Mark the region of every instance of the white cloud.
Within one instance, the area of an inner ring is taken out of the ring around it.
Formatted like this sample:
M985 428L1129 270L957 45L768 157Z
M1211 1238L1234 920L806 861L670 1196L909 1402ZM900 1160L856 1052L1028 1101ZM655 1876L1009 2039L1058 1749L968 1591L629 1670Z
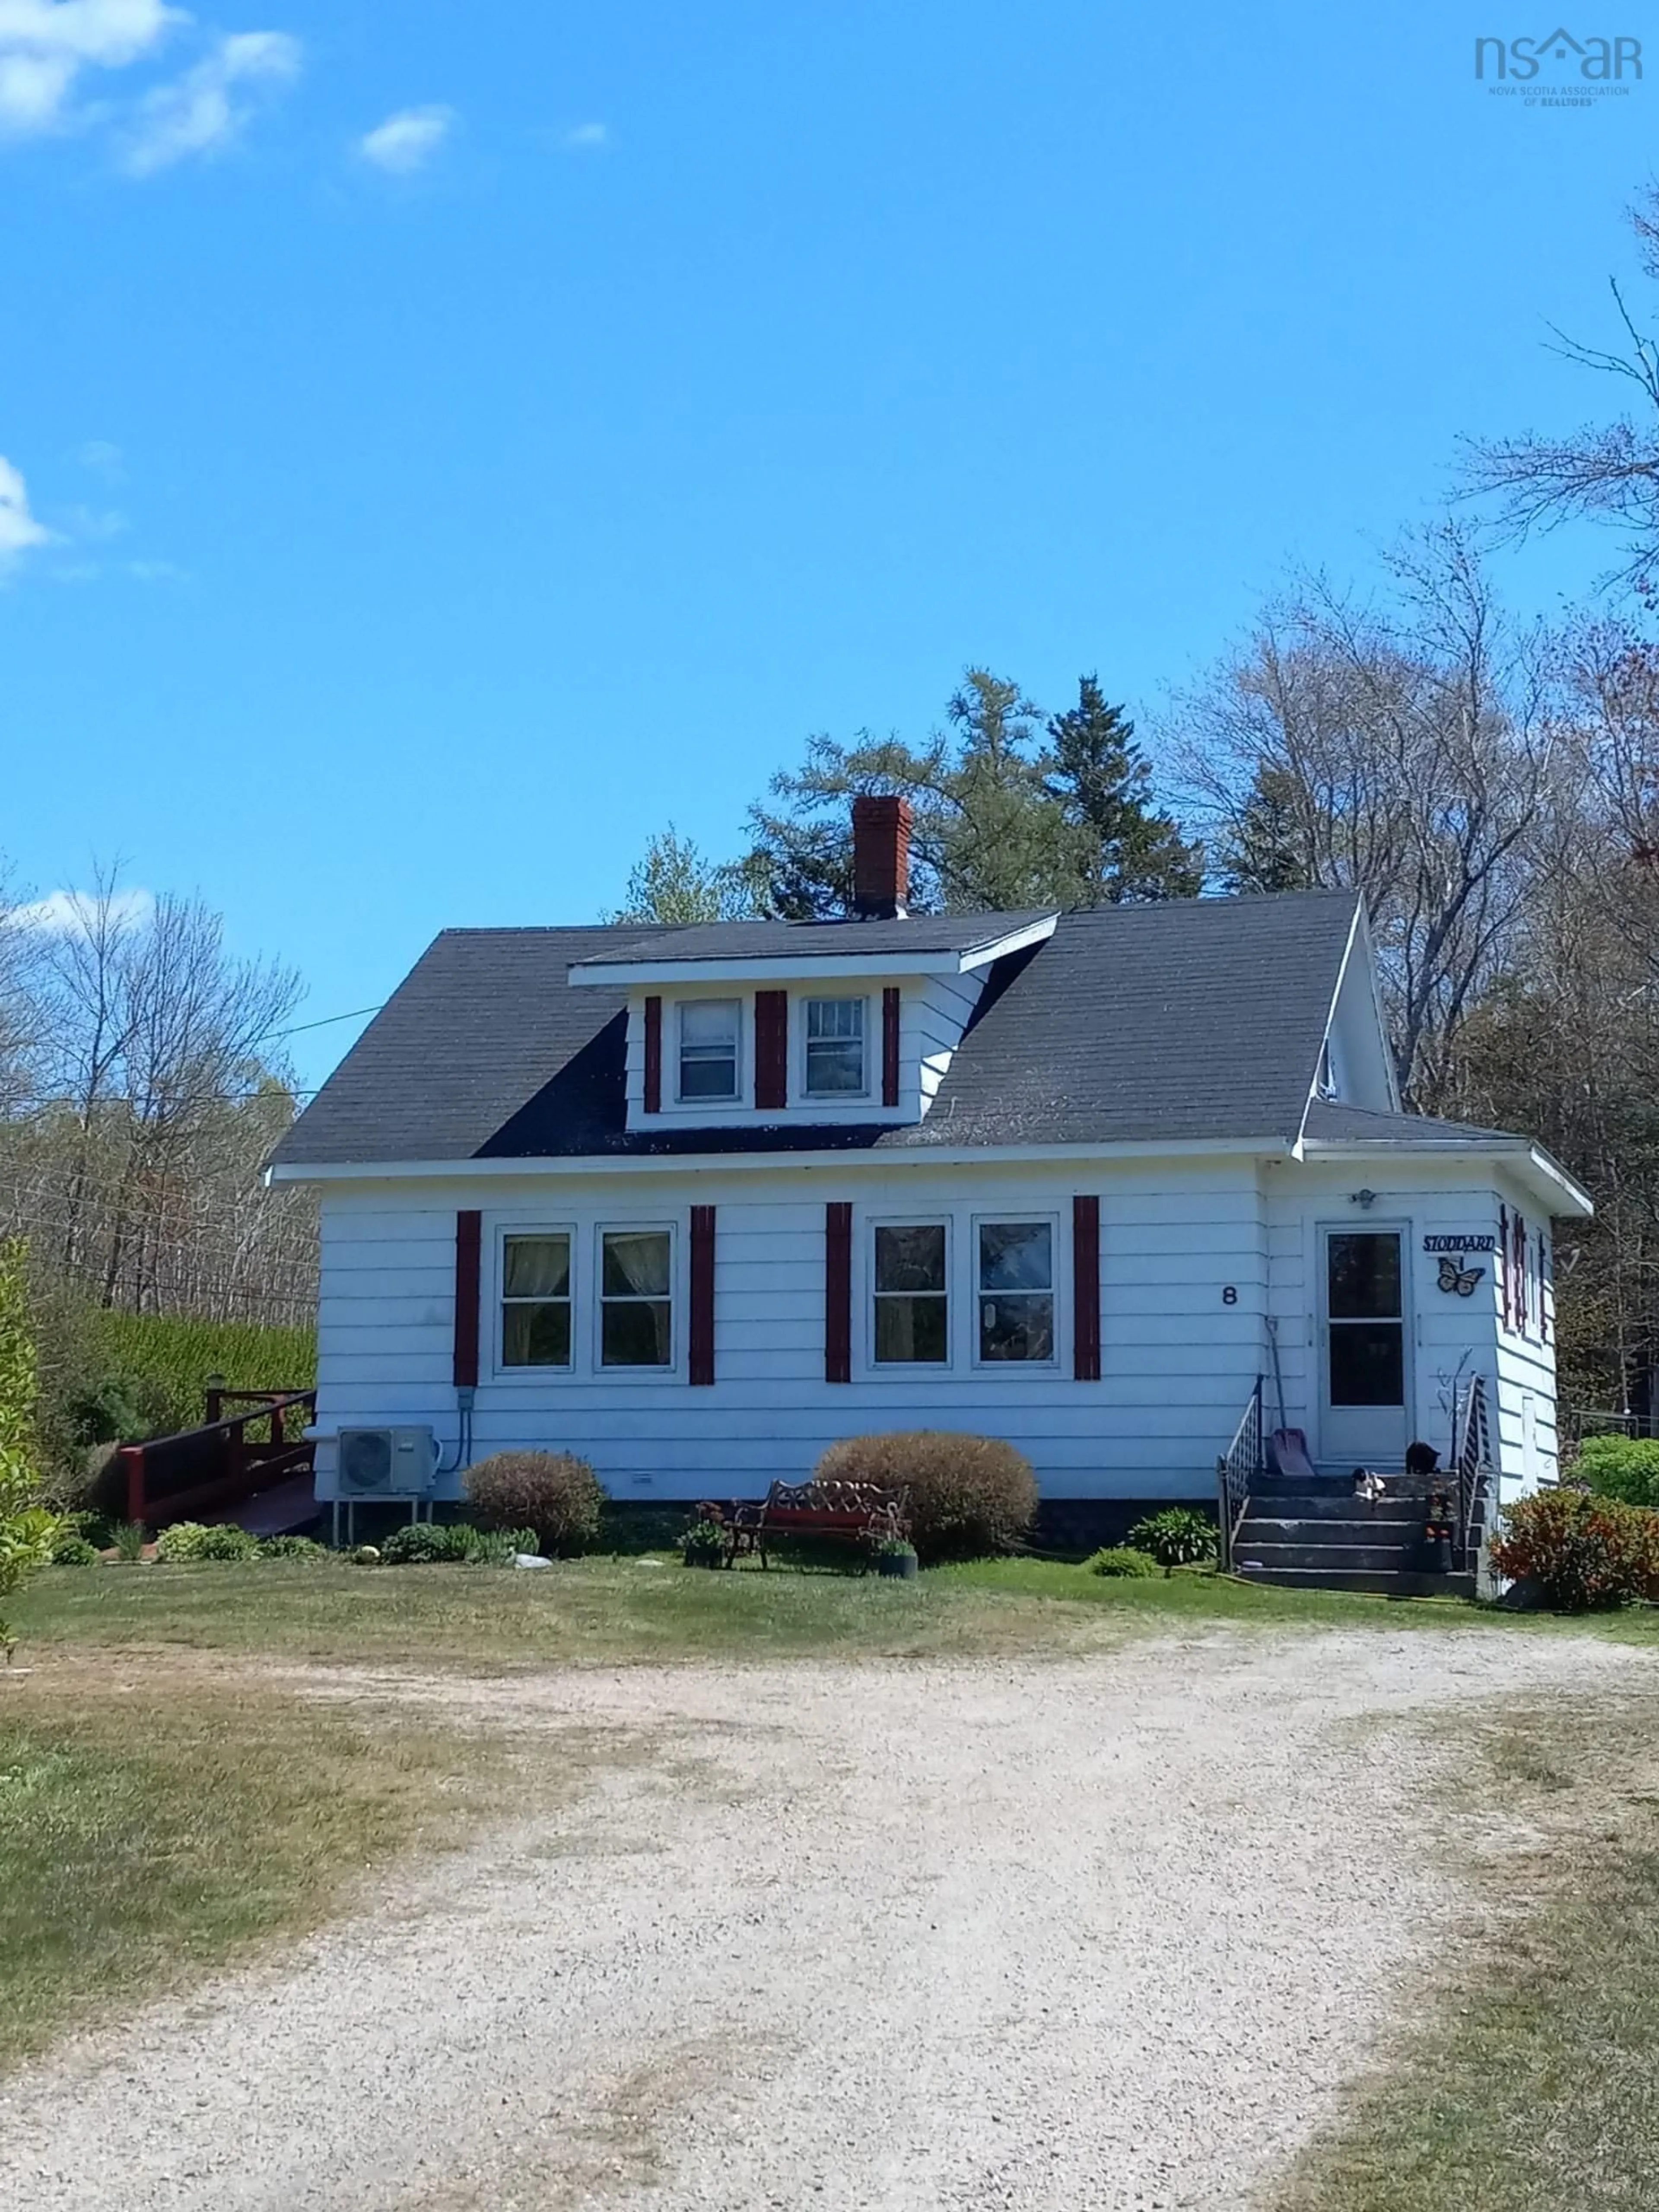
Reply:
M608 126L602 122L590 122L574 126L562 133L559 143L563 149L568 151L584 151L599 150L609 147L610 138Z
M249 122L259 98L282 89L299 75L301 51L298 40L280 32L252 32L223 36L213 52L173 83L151 91L139 105L122 161L129 174L143 178L191 155L211 155L232 143Z
M0 574L22 553L52 542L53 534L36 520L30 509L25 480L18 468L0 455Z
M89 935L101 917L110 926L140 924L149 917L155 905L153 895L143 889L100 893L61 890L15 908L8 919L16 925L52 933L80 933Z
M356 151L363 160L390 174L408 175L420 170L437 155L452 133L457 119L453 110L443 105L432 105L397 111L359 139Z
M0 0L0 134L25 135L53 130L64 123L70 94L87 68L122 69L154 51L188 15L161 0Z

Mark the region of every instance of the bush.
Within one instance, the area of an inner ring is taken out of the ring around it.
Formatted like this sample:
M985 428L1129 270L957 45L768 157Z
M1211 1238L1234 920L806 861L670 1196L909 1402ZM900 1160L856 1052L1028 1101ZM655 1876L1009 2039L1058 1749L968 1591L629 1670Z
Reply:
M1094 1553L1085 1564L1087 1572L1103 1577L1130 1578L1156 1577L1158 1573L1158 1563L1144 1551L1126 1545L1103 1547Z
M221 1374L232 1388L272 1390L309 1389L315 1381L315 1332L310 1328L239 1322L213 1322L179 1316L99 1312L90 1324L94 1356L98 1364L94 1390L109 1382L136 1402L148 1435L173 1433L201 1424L208 1376Z
M727 1532L720 1522L704 1518L695 1522L685 1529L679 1539L679 1546L688 1564L696 1561L710 1561L725 1557L728 1541Z
M276 1535L259 1540L257 1553L261 1559L317 1563L329 1557L326 1547L307 1537L293 1534Z
M155 1556L161 1564L185 1564L202 1562L240 1563L258 1558L259 1540L250 1533L234 1526L208 1526L183 1521L163 1530L157 1541Z
M1170 1508L1143 1519L1128 1531L1128 1546L1152 1557L1170 1576L1176 1566L1197 1564L1216 1556L1218 1535L1214 1523L1205 1515L1191 1509Z
M147 1540L147 1532L143 1522L123 1521L111 1528L111 1544L120 1562L133 1564L141 1562Z
M496 1453L468 1470L465 1478L465 1495L480 1521L491 1528L534 1531L537 1548L551 1557L573 1555L592 1546L598 1538L605 1495L590 1464L569 1454L516 1450Z
M1574 1469L1575 1476L1599 1495L1638 1506L1659 1507L1659 1439L1630 1437L1618 1435L1598 1435L1585 1438Z
M980 1557L1010 1548L1023 1537L1034 1518L1037 1500L1036 1479L1029 1463L1013 1446L1000 1439L951 1432L924 1431L852 1437L830 1445L814 1469L815 1480L863 1482L892 1489L908 1489L909 1534L923 1563Z
M1629 1602L1659 1596L1659 1512L1573 1489L1534 1492L1504 1510L1489 1554L1493 1569L1504 1578L1534 1583L1546 1605L1562 1612L1612 1609Z
M52 1548L52 1564L58 1566L88 1566L98 1563L100 1555L96 1547L85 1537L73 1531L59 1534Z
M416 1522L398 1526L385 1537L380 1547L381 1561L388 1565L433 1564L452 1561L459 1556L451 1530L447 1526L428 1522Z

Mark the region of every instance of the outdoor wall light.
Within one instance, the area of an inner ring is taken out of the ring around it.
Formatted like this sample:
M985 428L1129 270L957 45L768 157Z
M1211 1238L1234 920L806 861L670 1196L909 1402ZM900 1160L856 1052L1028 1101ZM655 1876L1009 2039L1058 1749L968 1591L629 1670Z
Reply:
M1374 1203L1378 1194L1375 1191L1366 1188L1351 1194L1351 1202L1357 1204L1363 1209L1369 1209Z

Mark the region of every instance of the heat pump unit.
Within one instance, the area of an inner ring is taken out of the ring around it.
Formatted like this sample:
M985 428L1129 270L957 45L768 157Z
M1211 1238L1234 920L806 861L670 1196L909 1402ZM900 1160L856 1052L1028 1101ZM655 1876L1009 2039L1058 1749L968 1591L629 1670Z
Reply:
M413 1498L428 1495L432 1486L438 1456L434 1431L425 1426L341 1429L337 1441L338 1495L343 1498Z

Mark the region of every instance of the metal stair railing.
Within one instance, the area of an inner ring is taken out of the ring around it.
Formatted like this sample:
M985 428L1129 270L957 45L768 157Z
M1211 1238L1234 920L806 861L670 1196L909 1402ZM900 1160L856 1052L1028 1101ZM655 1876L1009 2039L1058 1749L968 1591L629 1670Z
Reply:
M1476 1546L1474 1528L1477 1509L1489 1493L1492 1471L1490 1456L1490 1431L1485 1378L1479 1375L1470 1377L1459 1407L1454 1431L1454 1469L1457 1484L1457 1530L1461 1565L1470 1565Z
M1247 1510L1252 1489L1264 1471L1263 1377L1259 1374L1229 1447L1217 1460L1218 1546L1218 1565L1223 1573L1231 1573L1236 1536Z

